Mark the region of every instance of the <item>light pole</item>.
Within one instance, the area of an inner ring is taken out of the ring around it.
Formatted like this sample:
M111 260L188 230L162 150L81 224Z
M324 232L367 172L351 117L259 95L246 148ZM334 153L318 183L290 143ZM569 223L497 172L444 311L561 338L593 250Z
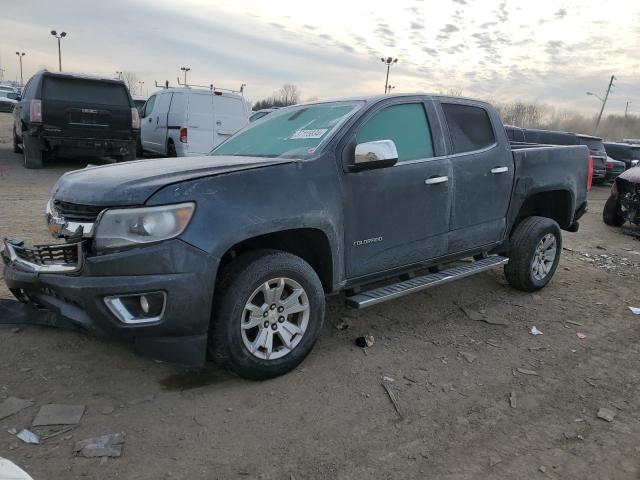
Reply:
M140 95L143 95L142 90L143 92L143 87L144 81L140 81L142 80L138 81L140 91Z
M59 69L60 73L62 71L61 64L61 38L62 38L66 37L67 33L63 31L59 34L57 34L56 30L53 30L49 33L57 39L58 46L59 60Z
M25 52L21 52L15 51L16 55L18 56L20 69L20 85L23 86L24 86L23 79L23 70L22 57L25 56Z
M396 88L396 86L394 85L388 85L387 92L390 93L391 93L391 90Z
M184 85L187 86L187 72L191 70L190 69L189 67L181 67L181 69L184 73Z
M386 64L387 68L385 86L385 94L389 93L388 92L388 83L390 66L393 64L397 63L398 59L396 58L389 57L385 58L381 58L382 63Z
M117 76L118 80L122 80L122 76L123 72L121 71L116 71Z

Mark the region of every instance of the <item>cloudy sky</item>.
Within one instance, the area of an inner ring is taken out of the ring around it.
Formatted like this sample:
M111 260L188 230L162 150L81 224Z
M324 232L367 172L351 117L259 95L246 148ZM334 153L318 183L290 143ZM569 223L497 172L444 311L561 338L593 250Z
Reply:
M598 100L584 93L589 90L603 97L611 73L617 77L607 110L621 113L629 100L631 113L640 114L640 1L488 0L388 0L382 1L310 0L183 0L179 2L162 0L26 0L3 2L0 8L0 59L5 78L15 79L18 74L16 50L24 51L24 80L41 67L57 69L57 45L49 30L68 31L68 37L63 40L63 69L112 76L119 70L135 72L145 83L143 93L155 91L154 82L167 79L174 83L182 65L190 66L189 82L233 88L247 83L246 96L254 101L270 94L284 83L295 83L302 91L304 100L310 97L329 98L383 92L385 71L379 57L393 55L399 62L392 67L390 83L396 86L395 92L460 90L467 96L504 101L518 99L541 102L588 112L598 108Z

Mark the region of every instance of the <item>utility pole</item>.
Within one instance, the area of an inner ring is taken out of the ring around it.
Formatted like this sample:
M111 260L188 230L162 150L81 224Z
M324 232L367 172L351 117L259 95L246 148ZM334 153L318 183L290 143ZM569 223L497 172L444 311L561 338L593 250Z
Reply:
M604 109L611 89L616 76L612 75L610 79L610 83L609 83L605 97L603 100L601 109L598 116L594 133L597 133Z
M627 125L628 109L630 102L631 101L627 101L626 104L625 109L624 120L623 131L624 135L622 136L626 136L627 130Z
M189 67L181 67L180 70L182 70L184 73L184 85L186 88L187 84L187 72L191 70L190 69Z

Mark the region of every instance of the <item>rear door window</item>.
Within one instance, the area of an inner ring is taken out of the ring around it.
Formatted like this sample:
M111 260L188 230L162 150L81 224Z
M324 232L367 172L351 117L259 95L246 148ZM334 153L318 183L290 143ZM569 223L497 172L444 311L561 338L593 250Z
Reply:
M44 76L42 95L43 100L72 102L98 104L102 105L129 106L129 98L125 86L122 84L81 79L56 77Z
M490 119L485 109L478 107L467 105L442 103L442 106L450 133L454 154L462 153L484 149L492 145L496 142Z
M366 121L357 134L356 139L357 143L363 143L380 140L392 140L395 144L398 154L398 162L429 158L434 156L431 133L424 106L420 103L413 103L389 106L385 108Z

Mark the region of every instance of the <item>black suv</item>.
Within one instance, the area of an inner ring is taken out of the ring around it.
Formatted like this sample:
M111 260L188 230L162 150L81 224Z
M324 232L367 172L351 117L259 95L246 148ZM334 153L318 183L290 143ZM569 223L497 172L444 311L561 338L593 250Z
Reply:
M41 70L28 81L14 110L13 144L15 153L23 152L25 168L42 168L44 160L59 156L69 157L82 156L98 157L103 156L113 157L118 161L135 159L136 143L140 125L138 112L124 83L120 80L108 79L68 73L57 73Z
M607 154L602 138L583 134L576 134L581 144L586 146L589 148L593 161L594 170L593 175L593 182L599 184L604 183L606 179L606 168Z
M640 162L640 145L624 143L606 142L604 144L607 154L613 159L624 162L627 170Z

